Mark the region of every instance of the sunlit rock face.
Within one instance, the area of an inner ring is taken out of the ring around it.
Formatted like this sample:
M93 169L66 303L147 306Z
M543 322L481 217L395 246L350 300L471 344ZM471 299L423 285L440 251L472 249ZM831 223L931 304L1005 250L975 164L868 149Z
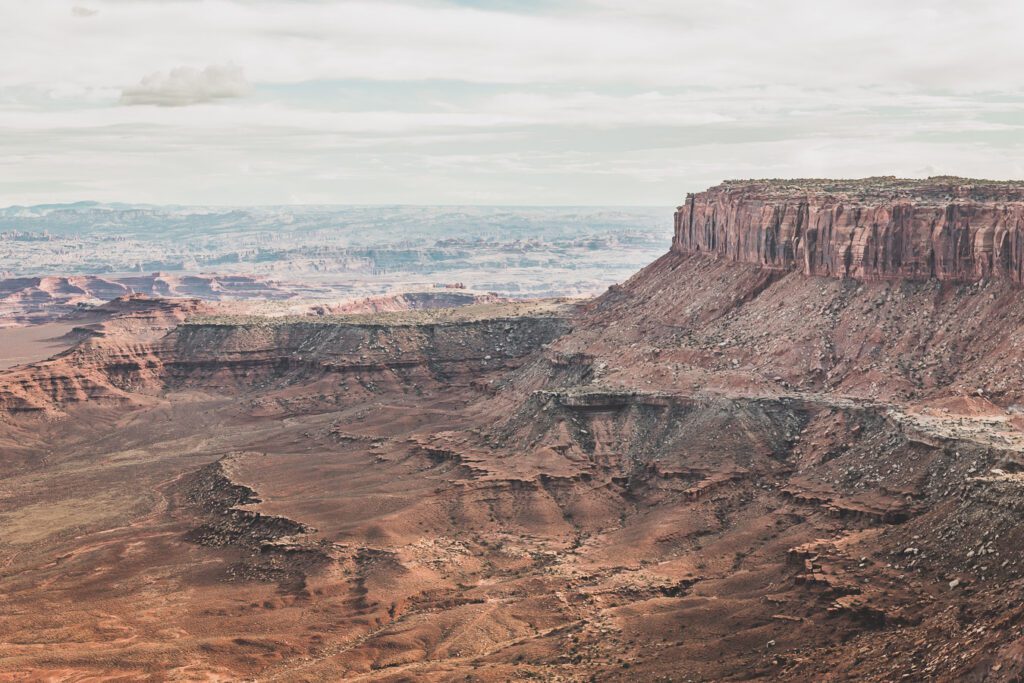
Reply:
M855 278L862 280L925 279L970 282L994 277L1024 284L1024 183L987 181L950 177L911 180L882 177L859 180L774 180L730 181L688 197L676 212L673 250L681 253L704 252L738 262L752 263L779 270L799 270L808 275Z

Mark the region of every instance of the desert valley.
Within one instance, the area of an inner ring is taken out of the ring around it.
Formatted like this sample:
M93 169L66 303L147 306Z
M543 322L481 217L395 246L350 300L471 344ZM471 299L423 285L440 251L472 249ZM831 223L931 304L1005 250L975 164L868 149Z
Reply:
M884 179L731 181L686 197L674 214L659 215L666 241L632 241L661 254L634 265L635 274L593 297L578 283L620 279L598 266L580 278L554 274L529 297L464 276L509 250L502 239L461 247L459 276L445 278L420 266L384 285L311 292L286 284L309 254L284 258L281 269L208 268L190 273L13 273L0 289L0 595L0 680L731 681L1015 681L1024 676L1022 509L1024 502L1024 184L952 178ZM530 250L562 250L558 263L603 264L615 236L605 231L584 249L569 236L538 239ZM352 253L331 246L329 272ZM519 243L514 268L532 268Z

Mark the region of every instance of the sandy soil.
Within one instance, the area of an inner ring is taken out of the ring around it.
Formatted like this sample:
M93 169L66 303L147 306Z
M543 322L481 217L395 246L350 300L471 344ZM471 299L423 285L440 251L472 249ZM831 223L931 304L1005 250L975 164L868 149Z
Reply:
M43 360L70 347L73 343L63 337L75 326L75 323L52 322L35 325L12 327L0 327L0 370L6 369L19 365Z

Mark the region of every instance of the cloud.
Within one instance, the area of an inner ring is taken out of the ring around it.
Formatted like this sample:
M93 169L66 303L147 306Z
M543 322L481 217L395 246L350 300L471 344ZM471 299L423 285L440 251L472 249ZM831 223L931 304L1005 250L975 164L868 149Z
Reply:
M241 68L230 64L223 66L212 65L200 70L188 67L178 67L166 73L156 72L145 77L136 85L123 89L120 102L126 105L155 105L165 107L177 107L241 97L247 94L250 88Z
M613 0L524 1L464 0L455 4L424 0L347 0L343 2L266 0L143 1L87 0L101 15L91 22L71 21L66 5L35 0L5 0L0 3L0 41L7 47L0 71L0 87L70 78L86 88L133 82L140 74L166 70L180 64L237 64L266 82L285 83L351 79L396 82L444 80L477 83L619 85L659 88L694 86L721 87L767 83L834 85L894 84L908 90L917 87L971 91L1019 83L1024 54L1019 48L1019 28L1024 20L1024 4L1010 0L974 0L971 4L949 0L861 0L774 0L760 3L743 0L637 0L629 3ZM61 53L77 55L75 69L70 74L61 55L39 46L61 44ZM500 9L514 5L528 9L513 12Z
M84 186L94 197L127 200L235 203L281 201L300 195L339 201L450 202L483 198L496 202L666 203L727 177L778 176L950 173L1003 177L1024 175L1024 51L1019 49L1024 3L1014 0L859 0L631 0L90 0L0 0L0 170L0 193L9 189L3 178L19 178L20 203L81 199ZM88 5L89 20L71 5Z
M71 10L72 15L77 18L88 18L97 15L100 11L82 6L73 6Z

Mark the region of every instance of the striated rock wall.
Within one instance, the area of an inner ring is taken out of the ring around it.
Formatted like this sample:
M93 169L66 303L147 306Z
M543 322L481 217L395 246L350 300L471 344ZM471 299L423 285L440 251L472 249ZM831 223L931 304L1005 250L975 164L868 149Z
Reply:
M1024 182L1000 182L948 177L908 180L886 177L857 180L776 180L730 181L691 196L677 209L672 250L681 253L703 252L738 262L753 263L774 270L799 270L808 275L855 278L862 280L925 279L966 282L989 278L1005 279L1024 285Z
M532 352L571 330L569 319L561 314L514 315L440 321L446 314L410 312L403 321L354 322L344 317L263 318L259 317L197 317L183 323L185 316L207 310L194 300L170 301L126 297L91 310L112 314L113 319L74 329L83 337L78 344L52 358L0 373L0 413L47 413L85 401L128 404L169 390L189 388L232 394L273 385L280 388L330 377L346 386L351 379L354 389L372 392L386 386L403 386L408 390L471 383L520 364Z

